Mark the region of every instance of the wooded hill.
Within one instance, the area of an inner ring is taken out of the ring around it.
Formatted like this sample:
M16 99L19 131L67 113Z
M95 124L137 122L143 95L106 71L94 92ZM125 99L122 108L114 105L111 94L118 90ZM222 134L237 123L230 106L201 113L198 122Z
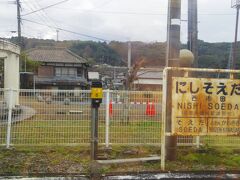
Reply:
M24 44L24 49L33 48L39 46L53 46L66 47L70 49L77 54L89 60L90 64L107 64L115 66L126 66L127 62L127 48L128 46L126 42L113 41L109 43L102 42L86 41L65 41L57 42L53 40L44 40L24 38L23 40ZM199 67L204 68L228 68L228 61L230 54L231 47L231 43L208 43L203 41L199 41ZM132 42L132 60L134 64L137 61L142 58L145 58L146 62L146 66L150 67L165 66L165 59L166 43L156 42L151 43L137 42ZM237 64L240 69L240 61L239 63L240 55L240 51L238 51L238 60ZM11 40L16 42L16 38L12 38ZM182 45L183 49L187 45Z

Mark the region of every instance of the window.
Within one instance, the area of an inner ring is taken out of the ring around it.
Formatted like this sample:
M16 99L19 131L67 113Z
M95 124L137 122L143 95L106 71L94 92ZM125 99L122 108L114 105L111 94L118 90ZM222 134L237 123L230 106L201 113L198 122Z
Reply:
M77 69L76 68L72 68L60 67L56 67L55 70L55 75L58 76L65 76L76 77L77 75Z
M80 68L78 68L77 71L77 75L78 77L82 77L83 75L83 70Z
M61 68L62 74L62 76L68 76L68 69L66 68Z
M61 68L55 68L55 75L57 76L61 76Z
M71 76L76 76L76 69L74 68L69 68L68 70L68 74Z

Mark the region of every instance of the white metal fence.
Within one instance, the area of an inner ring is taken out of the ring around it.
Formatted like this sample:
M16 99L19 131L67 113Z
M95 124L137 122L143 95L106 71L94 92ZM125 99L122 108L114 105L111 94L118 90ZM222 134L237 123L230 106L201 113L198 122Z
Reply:
M82 91L52 90L22 90L10 93L12 91L2 89L0 92L1 111L0 128L0 145L12 145L67 145L86 144L90 142L90 118L91 111L90 106L91 102L90 95L90 91L86 90ZM99 112L99 143L108 145L113 144L155 144L160 145L161 141L161 92L140 92L112 91L106 90L104 93L103 102L100 107ZM8 106L10 98L12 102L16 97L14 93L19 93L19 104L12 109ZM10 112L11 116L8 115Z
M2 89L0 91L0 145L8 146L27 145L41 146L46 145L71 145L88 144L90 141L90 118L91 111L90 106L91 102L90 97L90 91L86 90L82 91L54 90L25 90L13 91ZM105 90L103 100L99 110L99 143L104 144L107 146L116 144L129 145L161 145L161 129L162 125L161 116L162 93L150 91L113 91ZM178 145L183 146L189 146L201 144L205 144L217 146L240 146L240 136L210 136L206 137L197 138L187 137L178 137ZM19 105L12 109L9 103L10 98L15 103L16 93L19 94Z

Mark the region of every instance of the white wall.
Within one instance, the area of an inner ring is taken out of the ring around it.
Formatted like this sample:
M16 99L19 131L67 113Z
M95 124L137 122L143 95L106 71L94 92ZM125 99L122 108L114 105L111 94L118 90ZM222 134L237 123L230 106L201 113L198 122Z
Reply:
M19 90L20 86L19 68L19 55L14 54L10 53L9 52L7 58L4 59L4 88L7 89L11 89L15 90L13 94L14 95L13 100L13 106L18 105L19 105L19 92L17 91L16 90Z
M19 47L14 44L11 43L6 41L0 41L0 59L4 59L4 88L6 89L10 89L14 90L13 96L13 100L12 104L14 108L15 105L19 105L19 93L20 83L19 64L19 57L20 51ZM4 93L4 99L9 105L9 93Z

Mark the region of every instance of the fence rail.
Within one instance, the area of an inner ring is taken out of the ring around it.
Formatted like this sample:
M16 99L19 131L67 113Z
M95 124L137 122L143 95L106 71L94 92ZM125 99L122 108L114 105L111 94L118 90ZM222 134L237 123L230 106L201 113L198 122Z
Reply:
M13 91L5 89L0 89L0 145L5 146L31 145L35 146L54 145L73 145L86 144L90 143L90 102L90 91L86 90L77 90L71 91L67 90L21 90ZM103 100L99 110L99 143L104 144L107 146L116 144L123 145L161 145L161 131L162 123L161 118L162 108L162 93L150 91L115 91L105 90ZM240 136L206 136L199 139L190 137L178 137L178 145L183 146L189 146L201 144L205 144L217 146L240 146ZM19 105L12 107L10 101L19 102ZM17 92L19 95L19 101L14 100Z
M2 89L0 92L1 111L0 130L0 145L7 145L59 145L86 144L90 142L90 102L90 91L86 90L75 90L71 91L59 90L19 90L19 105L15 106L12 110L10 118L8 114L11 108L8 108L10 99L14 97L9 91ZM100 107L99 112L99 143L108 145L113 144L156 144L160 145L161 127L161 92L140 92L112 91L106 90L104 93L103 102ZM10 126L8 126L9 119L11 119ZM10 128L8 132L8 127Z

